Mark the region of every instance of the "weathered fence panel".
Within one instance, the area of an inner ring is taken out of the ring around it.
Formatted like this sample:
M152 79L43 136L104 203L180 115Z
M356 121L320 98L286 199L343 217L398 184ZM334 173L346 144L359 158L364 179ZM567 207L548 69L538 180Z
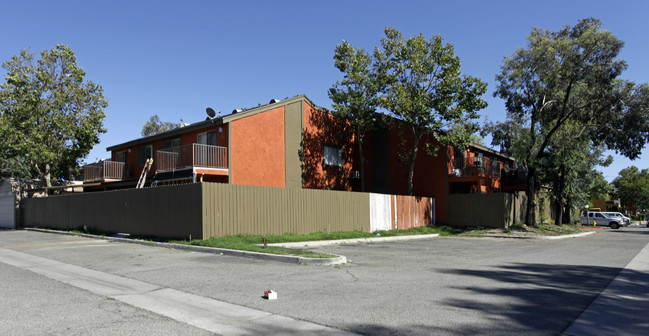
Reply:
M515 205L515 197L513 194L499 193L490 193L488 194L450 194L448 200L448 223L454 226L503 228L515 223L521 209Z
M89 230L166 238L202 237L201 218L201 184L186 185L141 189L135 189L64 195L52 197L26 199L21 203L23 226L62 229L81 229L85 226Z
M62 229L80 229L85 226L88 230L112 233L128 233L132 235L165 238L196 239L239 234L271 234L349 231L358 230L368 232L377 230L402 229L431 224L434 212L432 199L419 197L372 194L372 199L381 201L372 203L370 194L364 193L207 183L199 183L186 185L75 194L24 200L22 204L23 226ZM371 216L381 219L372 224Z
M370 231L400 229L407 229L420 226L435 224L434 210L434 198L399 195L378 194L370 193Z
M327 232L359 230L370 231L368 194L317 190L236 185L209 183L203 183L203 225L205 237L239 234L269 234Z
M455 226L478 227L504 228L517 223L524 223L527 206L527 197L522 193L518 194L502 193L492 193L488 194L450 194L448 200L448 223ZM553 215L549 202L546 201L542 210L537 204L537 220L541 221L541 210L546 221L550 220Z

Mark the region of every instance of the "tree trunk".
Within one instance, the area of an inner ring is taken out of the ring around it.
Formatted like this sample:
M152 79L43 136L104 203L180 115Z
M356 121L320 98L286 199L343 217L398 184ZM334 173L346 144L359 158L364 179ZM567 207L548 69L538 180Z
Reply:
M414 191L414 187L413 183L414 179L414 172L415 166L418 150L418 145L422 136L421 134L414 134L414 146L411 159L408 176L408 195L413 195Z
M43 181L46 187L50 187L52 186L51 181L51 176L50 165L48 164L45 165L45 170L43 176Z
M570 199L566 202L564 213L564 223L570 224L571 222L572 203Z
M555 214L554 224L561 227L564 214L563 212L564 210L563 206L560 200L557 199L554 203L556 213Z
M527 203L525 220L525 224L529 226L535 227L537 226L536 219L536 172L535 168L528 168L527 183L526 193L527 197Z
M562 201L564 199L565 189L565 181L566 167L563 165L561 165L560 168L559 176L555 182L556 190L555 189L556 209L557 211L555 215L555 225L561 226L563 224L564 216L564 205Z
M359 150L360 162L360 173L361 187L361 191L364 192L366 191L365 186L365 160L363 148L363 144L364 140L362 135L358 135L357 137L358 141L357 142Z

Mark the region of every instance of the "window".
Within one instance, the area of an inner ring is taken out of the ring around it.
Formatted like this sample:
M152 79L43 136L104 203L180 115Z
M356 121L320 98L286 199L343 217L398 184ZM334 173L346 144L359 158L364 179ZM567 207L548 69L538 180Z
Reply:
M343 167L343 152L341 147L325 145L324 148L324 166L330 166Z
M115 157L115 161L118 162L126 163L127 155L127 151L119 151L121 152L116 152Z
M474 164L475 166L480 168L484 168L484 154L482 153L476 153L475 155Z
M217 144L217 134L216 130L211 132L201 133L197 135L197 143L200 144L216 146Z
M162 149L166 149L175 147L179 147L181 144L181 139L179 138L174 138L172 139L168 139L163 141L162 145Z
M500 175L500 163L498 158L492 157L490 161L491 169L491 175L494 177L499 177Z
M138 165L143 167L147 159L149 159L153 157L153 151L151 143L146 145L140 146L138 148Z
M454 149L454 157L455 163L454 168L457 169L464 169L465 167L465 152L457 149Z

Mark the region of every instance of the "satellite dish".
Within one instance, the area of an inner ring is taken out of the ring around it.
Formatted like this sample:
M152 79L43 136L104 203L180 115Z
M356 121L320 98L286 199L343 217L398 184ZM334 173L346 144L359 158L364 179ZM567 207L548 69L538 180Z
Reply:
M207 115L211 118L214 118L216 116L216 112L211 108L210 107L206 108L206 110Z

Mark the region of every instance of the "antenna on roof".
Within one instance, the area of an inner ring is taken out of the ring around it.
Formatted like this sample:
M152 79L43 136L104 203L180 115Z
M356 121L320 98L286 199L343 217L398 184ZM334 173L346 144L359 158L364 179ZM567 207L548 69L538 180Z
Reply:
M216 112L212 109L213 108L208 107L206 108L206 112L208 116L206 119L212 121L213 124L214 122L215 117L220 117L221 112L220 110Z

